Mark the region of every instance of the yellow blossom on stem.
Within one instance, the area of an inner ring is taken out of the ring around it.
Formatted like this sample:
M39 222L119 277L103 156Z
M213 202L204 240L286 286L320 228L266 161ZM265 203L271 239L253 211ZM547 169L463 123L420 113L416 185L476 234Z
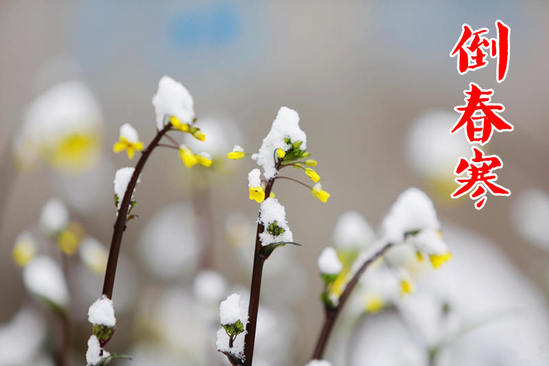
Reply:
M276 153L278 157L278 158L282 159L286 156L286 152L281 148L277 148Z
M254 200L259 203L263 202L265 198L265 192L263 188L264 187L249 187L249 198L250 200Z
M307 159L309 160L305 160L305 165L311 167L317 166L318 162L317 161L312 159Z
M243 148L242 147L238 145L234 145L233 150L227 154L227 157L232 160L237 160L241 159L245 157L245 153Z
M58 241L58 245L62 252L68 255L73 255L78 248L79 244L79 239L73 231L69 230L63 230L59 235L57 241Z
M314 182L316 183L320 180L320 176L318 175L316 171L310 168L305 168L304 170L306 175Z
M187 168L191 168L192 167L198 163L198 159L197 158L189 148L182 144L179 148L179 153L180 157L184 164Z
M113 152L118 153L127 150L127 155L129 159L133 159L136 151L143 151L144 145L139 139L137 132L128 122L120 127L120 135L119 140L113 146Z
M441 267L444 263L451 259L452 256L450 252L446 252L448 253L438 254L433 254L428 256L433 267L433 268L437 269Z
M313 195L314 196L321 201L321 202L326 203L330 196L331 196L327 191L323 190L321 185L319 184L321 183L318 183L314 185L311 191L311 192Z
M189 132L190 130L190 125L187 123L182 123L177 117L173 116L170 117L170 122L174 128L175 128L183 132Z
M207 153L203 152L196 155L196 158L199 164L206 167L210 167L211 166L213 161L212 160L211 156Z
M198 130L197 130L191 134L200 141L204 141L206 140L206 136L202 131Z

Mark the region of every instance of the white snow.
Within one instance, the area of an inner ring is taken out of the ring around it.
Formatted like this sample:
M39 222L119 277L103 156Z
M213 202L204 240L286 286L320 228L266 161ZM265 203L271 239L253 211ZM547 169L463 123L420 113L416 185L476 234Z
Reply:
M223 325L228 325L236 323L239 319L244 325L247 323L247 308L245 303L241 299L239 294L233 293L220 303L219 309L220 323Z
M88 348L86 354L86 360L88 366L93 366L98 364L106 358L110 357L110 353L100 347L99 341L95 335L92 335L88 340Z
M239 145L234 145L232 151L233 152L243 152L245 151L243 147Z
M216 342L216 346L217 350L221 352L228 353L240 359L244 358L244 349L245 331L237 335L233 343L233 348L229 347L229 337L224 329L220 328L217 332Z
M0 365L12 365L16 366L23 365L36 365L32 360L40 350L46 337L47 330L46 323L39 313L27 306L24 306L7 322L0 324Z
M256 160L257 164L263 168L264 177L268 180L277 174L275 167L275 152L279 147L286 151L292 146L284 141L289 137L292 143L299 141L303 142L301 146L302 150L306 149L306 135L304 131L299 128L299 116L297 112L287 107L281 107L272 125L271 129L263 141L258 153L252 155L252 159Z
M410 188L399 195L399 196L384 219L382 225L382 229L384 233L384 238L388 241L396 244L404 240L404 234L411 231L431 229L436 231L441 227L432 202L424 192L416 188Z
M336 247L350 250L363 248L372 242L375 236L373 231L369 224L359 212L355 211L349 211L342 214L339 218L334 229L333 240Z
M120 128L120 137L122 137L132 143L135 143L139 141L139 138L137 130L130 124L128 123L124 123Z
M212 270L203 270L198 273L194 281L193 288L195 296L200 302L207 304L217 304L223 297L227 289L227 282L223 276L217 272Z
M114 191L117 196L119 201L118 208L119 208L121 204L123 199L128 185L131 179L131 177L134 171L134 167L124 167L126 168L121 168L116 171L114 182ZM138 183L140 182L140 178L138 178Z
M65 229L68 223L69 219L69 214L67 208L61 200L54 198L48 200L42 209L39 221L42 229L49 234L53 234Z
M418 234L411 237L408 241L417 248L420 252L425 253L429 255L434 254L443 254L449 252L446 243L442 240L441 236L437 231L431 230L421 230Z
M182 84L167 76L163 76L159 82L158 89L152 100L152 103L155 109L157 127L160 131L164 126L164 119L174 115L177 118L183 123L191 123L195 116L193 99L189 92Z
M325 247L321 253L318 259L318 268L322 274L333 275L337 275L342 269L342 265L338 257L335 249L331 247Z
M323 360L311 360L310 362L305 365L308 366L331 366L331 364L329 361Z
M260 176L260 170L257 168L253 168L248 174L248 184L249 188L253 188L260 187L262 186Z
M261 203L260 208L259 221L263 224L265 228L264 232L260 233L260 239L263 246L279 242L293 242L293 235L288 225L284 206L282 206L276 198L269 197ZM277 236L271 235L267 230L269 225L275 222L275 220L277 225L285 231Z
M91 324L96 325L103 325L109 327L114 327L116 324L116 320L112 300L108 299L105 295L103 295L98 299L89 307L88 314L88 320Z
M63 273L61 269L54 260L46 256L39 256L34 259L23 268L23 281L27 289L36 296L43 298L61 307L67 306L69 302L69 296L66 282Z

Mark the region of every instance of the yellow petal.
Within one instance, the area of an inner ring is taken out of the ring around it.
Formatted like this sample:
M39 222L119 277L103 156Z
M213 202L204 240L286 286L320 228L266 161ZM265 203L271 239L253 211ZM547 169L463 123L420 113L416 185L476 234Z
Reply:
M418 262L422 262L423 260L423 256L421 252L420 251L416 251L416 257L418 261Z
M309 159L305 161L305 165L308 166L313 167L317 165L318 163L317 161L312 159Z
M133 159L135 151L133 148L134 147L128 146L127 151L127 155L130 160Z
M265 193L263 187L249 187L249 198L250 200L254 200L259 203L263 202L265 198Z
M277 155L280 159L283 159L285 157L286 153L282 148L278 148L276 151Z
M72 231L68 230L63 230L65 231L61 232L58 238L58 245L61 250L67 255L71 255L75 253L79 245L79 241L77 236Z
M401 280L400 285L401 295L404 296L413 292L414 290L414 284L407 280Z
M126 149L127 145L124 143L120 141L117 141L113 146L113 151L114 153L118 153Z
M196 157L189 148L180 148L179 151L180 157L184 164L187 168L190 168L198 163L198 161Z
M320 200L321 202L326 203L327 201L331 195L320 187L320 184L316 184L311 191L313 195L314 196Z
M138 151L142 151L144 149L144 145L143 142L139 142L139 141L133 144L133 148Z
M205 141L206 137L206 135L202 132L199 130L198 130L194 132L193 135L195 138L201 141Z
M212 159L209 158L200 154L199 153L196 157L199 164L206 167L210 167L212 164Z
M312 181L316 183L320 180L320 176L314 170L310 168L305 168L305 173Z
M245 153L242 151L232 151L227 154L227 157L232 160L237 160L241 159L245 157Z
M440 254L433 254L429 256L430 261L433 267L433 268L437 269L441 267L444 263L451 259L452 256L450 252L446 252L448 253Z
M274 192L270 192L270 193L269 197L272 198L276 198L276 196Z

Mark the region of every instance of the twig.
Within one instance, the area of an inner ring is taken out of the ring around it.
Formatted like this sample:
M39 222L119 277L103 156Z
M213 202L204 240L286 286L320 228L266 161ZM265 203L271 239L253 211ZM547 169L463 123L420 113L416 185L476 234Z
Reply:
M128 210L131 203L131 199L138 179L144 167L147 160L152 152L158 145L163 136L169 131L172 126L171 123L167 123L162 130L158 131L154 138L143 152L137 163L127 187L119 208L117 217L114 226L113 234L110 247L109 254L102 293L112 300L113 289L119 253L122 239L126 226Z
M336 321L344 306L358 282L361 276L368 267L387 252L393 245L392 243L387 243L382 247L363 263L355 273L347 284L339 299L338 303L335 307L325 306L325 316L324 323L321 329L312 357L312 359L322 359L328 341Z
M261 255L262 249L262 245L260 239L260 235L264 230L264 225L258 220L256 235L255 246L254 259L251 284L250 289L250 296L248 312L248 322L246 328L244 351L244 366L252 366L257 320L259 305L261 285L263 266L265 261L265 257ZM281 178L275 176L268 181L265 188L265 197L269 197L274 183L277 178ZM278 161L275 167L278 172L282 161Z
M313 187L294 178L283 176L278 176L277 179L283 179L291 181L301 185L311 190L313 189Z

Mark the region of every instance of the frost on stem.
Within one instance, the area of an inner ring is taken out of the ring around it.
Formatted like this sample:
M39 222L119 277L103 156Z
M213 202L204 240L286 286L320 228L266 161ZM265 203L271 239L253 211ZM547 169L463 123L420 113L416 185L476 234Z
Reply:
M115 202L119 209L128 185L131 179L134 169L133 167L127 167L123 168L117 169L114 180L114 184ZM137 180L140 182L140 179Z
M288 225L284 206L280 204L276 198L268 198L260 204L259 222L264 226L264 231L259 235L262 246L267 246L276 243L287 243L293 241L293 235Z
M86 358L87 366L94 366L105 365L110 359L110 353L102 348L98 339L94 334L88 340L88 348L86 354Z
M287 155L298 154L306 149L306 135L304 131L299 128L299 116L297 112L287 107L281 107L273 123L270 131L264 139L258 152L251 157L256 160L257 164L263 168L263 175L268 180L276 176L277 172L275 165L274 154L280 147ZM298 144L296 147L294 144Z
M158 130L161 130L164 126L166 116L172 116L178 119L179 123L192 123L195 117L193 98L187 89L182 84L167 76L163 76L159 82L158 89L152 100L156 115L156 121Z
M242 302L239 294L231 294L227 299L221 302L219 310L221 328L217 331L217 338L216 342L217 350L225 354L230 358L235 358L241 361L244 361L244 348L245 328L248 321L248 317L246 304Z
M61 269L54 260L46 256L39 256L28 263L23 270L23 281L27 289L33 294L44 300L52 305L62 309L66 308L69 302L69 295L67 285L63 273Z

